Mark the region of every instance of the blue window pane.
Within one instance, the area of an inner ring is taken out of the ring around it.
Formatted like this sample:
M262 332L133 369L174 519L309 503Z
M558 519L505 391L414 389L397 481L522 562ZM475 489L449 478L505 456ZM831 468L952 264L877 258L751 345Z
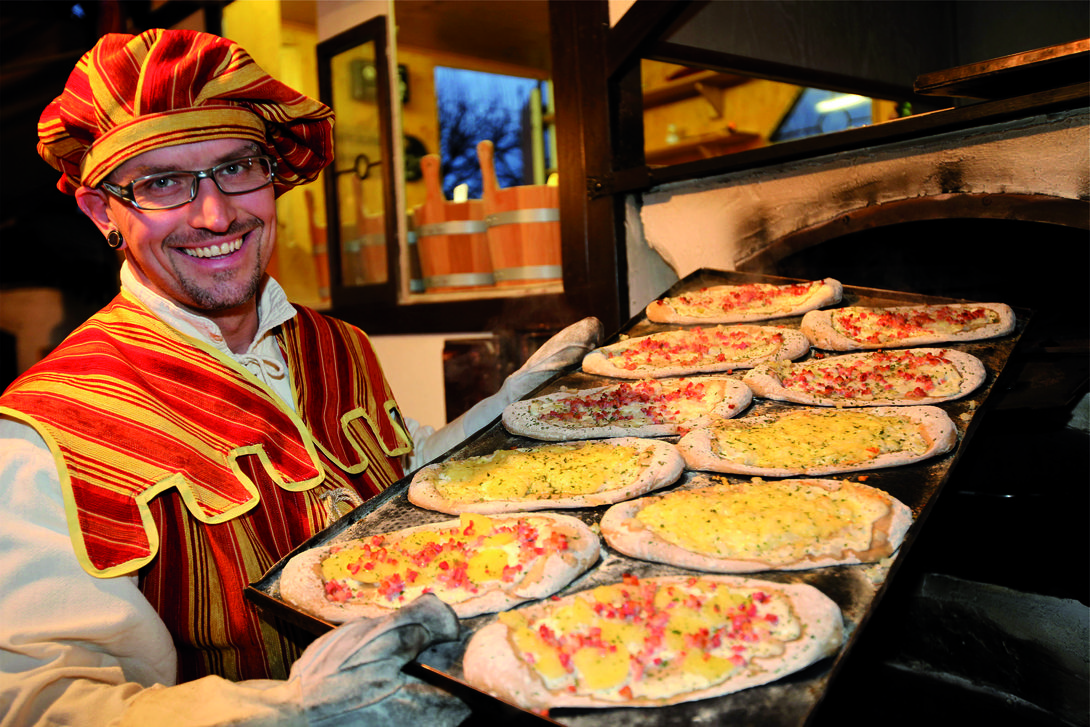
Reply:
M482 182L476 147L479 141L486 139L493 141L495 169L499 186L505 187L529 183L529 138L530 134L529 105L532 89L544 87L543 81L437 66L434 71L437 104L439 117L442 189L449 200L454 188L461 184L469 185L469 198L481 198Z
M795 102L771 137L771 141L784 141L812 136L871 124L871 99L821 89L807 88L802 90Z

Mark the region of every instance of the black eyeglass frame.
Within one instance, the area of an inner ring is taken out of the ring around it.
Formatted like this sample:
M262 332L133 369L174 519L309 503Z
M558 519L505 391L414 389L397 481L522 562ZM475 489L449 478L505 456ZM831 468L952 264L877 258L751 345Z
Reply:
M233 196L251 193L267 186L275 181L277 169L276 159L268 155L251 155L226 161L204 170L178 170L161 172L139 177L124 185L118 185L104 181L99 184L105 191L130 204L137 209L147 211L159 211L173 209L189 204L197 197L201 180L210 178L218 190L225 195ZM185 174L194 175L190 198L186 201L164 207L143 207L135 200L134 185L144 180L172 174ZM270 170L266 182L249 190L234 192L228 192L221 187L215 176L216 171L227 166L251 160L266 160L269 164Z

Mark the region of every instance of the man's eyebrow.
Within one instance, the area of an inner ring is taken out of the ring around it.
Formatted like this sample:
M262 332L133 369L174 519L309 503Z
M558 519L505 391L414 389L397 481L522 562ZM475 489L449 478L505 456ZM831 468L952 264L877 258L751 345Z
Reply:
M175 165L163 163L164 164L141 164L127 170L125 176L133 179L154 174L187 171L192 171L191 167L183 169ZM250 142L217 157L212 166L215 166L226 161L262 154L262 150L254 143Z

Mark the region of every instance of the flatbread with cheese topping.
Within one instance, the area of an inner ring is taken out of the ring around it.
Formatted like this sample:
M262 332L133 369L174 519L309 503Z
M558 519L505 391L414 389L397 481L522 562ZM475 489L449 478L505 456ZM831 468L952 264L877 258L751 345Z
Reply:
M839 351L929 345L949 342L987 339L1006 335L1015 328L1015 315L1008 305L1000 303L966 303L960 304L877 307L852 306L829 310L809 312L802 317L801 329L814 345L822 349Z
M716 573L747 573L765 570L795 570L873 562L892 555L900 546L913 520L911 510L886 492L854 481L826 479L792 479L733 483L699 474L690 482L691 487L616 504L608 509L599 524L606 543L621 553L644 560Z
M819 406L892 406L932 404L964 397L979 387L986 380L986 369L979 359L967 353L951 349L914 348L872 351L798 361L763 364L746 373L742 380L756 395L765 398Z
M651 322L686 324L712 324L752 322L793 316L840 302L843 290L842 284L835 279L827 278L823 280L786 284L755 283L711 286L654 301L644 309Z
M684 468L684 463L675 445L661 440L623 437L608 439L548 444L534 447L498 450L490 454L428 465L415 473L408 490L408 501L421 507L451 514L470 512L489 514L530 510L582 508L610 504L641 495L676 482Z
M654 707L720 696L780 679L837 652L843 643L843 617L836 603L808 584L788 584L717 575L640 578L625 576L625 580L499 614L498 620L479 629L470 639L462 662L467 683L524 708L539 711L565 707L587 708Z
M760 416L716 421L707 426L696 427L680 439L677 445L690 469L716 472L776 477L809 476L900 466L934 457L951 450L957 442L957 428L944 410L933 406L908 406L843 409L791 409Z
M650 379L632 383L626 382L572 392L559 392L511 403L503 410L502 421L507 430L514 434L547 441L560 441L627 436L646 437L671 436L706 417L729 418L739 414L749 405L752 395L749 387L737 380L721 376L703 376L694 378Z
M593 350L583 358L582 370L588 373L627 379L657 378L721 372L749 368L767 361L797 359L809 350L810 342L800 331L783 327L748 325L720 326L665 331L628 339Z
M466 514L455 520L419 526L310 549L290 558L280 577L280 597L303 611L336 624L357 617L379 617L397 610L424 593L434 593L462 618L504 610L527 601L544 598L563 588L597 561L600 547L598 537L580 519L549 512L495 516Z

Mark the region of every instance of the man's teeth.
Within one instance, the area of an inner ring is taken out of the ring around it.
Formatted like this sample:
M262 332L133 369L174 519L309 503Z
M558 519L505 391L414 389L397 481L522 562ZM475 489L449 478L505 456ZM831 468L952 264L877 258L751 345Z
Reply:
M240 238L234 241L200 248L184 248L182 251L191 256L201 258L206 258L226 255L238 250L242 245L242 239Z

